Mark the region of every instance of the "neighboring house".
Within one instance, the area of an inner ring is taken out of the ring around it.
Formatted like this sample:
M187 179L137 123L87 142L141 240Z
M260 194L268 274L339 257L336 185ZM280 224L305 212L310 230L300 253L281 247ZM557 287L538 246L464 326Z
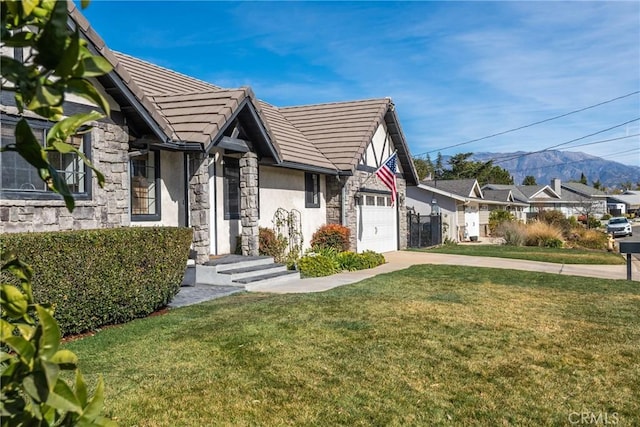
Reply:
M633 215L638 218L640 209L640 191L627 190L623 194L613 195L607 195L607 212L614 216Z
M308 247L313 232L324 223L341 223L351 229L351 249L359 251L367 250L386 251L405 247L405 187L417 183L417 176L392 102L389 98L295 107L279 108L258 100L250 88L224 89L123 54L110 51L86 20L70 2L70 24L78 27L91 49L105 57L115 68L112 72L95 80L112 107L111 117L98 121L90 133L74 141L106 176L105 188L99 188L88 169L73 155L59 155L58 167L74 190L78 205L72 214L67 212L59 196L47 191L33 170L14 153L2 153L2 180L0 184L0 232L58 230L144 225L188 226L194 229L194 247L201 263L211 255L233 252L239 240L244 254L256 254L258 249L258 226L273 227L273 218L278 209L298 212L304 243ZM398 202L391 208L389 190L372 174L394 150L398 153ZM2 91L2 144L11 143L17 113L12 92ZM65 110L75 112L92 108L81 100L71 97ZM42 132L40 138L51 124L31 116L31 125Z
M558 179L552 179L551 184L561 198L568 200L572 200L576 203L567 206L567 216L589 215L599 219L607 212L607 195L602 191L590 186L576 182L562 182Z
M600 217L604 214L605 195L598 190L578 183L563 183L558 179L553 179L550 185L510 185L488 184L483 187L483 191L490 190L511 191L515 201L524 206L524 214L529 218L535 217L538 212L545 210L559 210L566 216L593 215Z
M482 191L476 179L463 179L459 180L428 180L422 181L416 186L407 188L407 206L422 215L431 215L435 206L439 207L443 225L443 237L454 241L477 240L481 235L481 229L480 208L484 203Z
M509 189L492 189L484 187L483 193L486 209L481 204L481 214L486 210L487 217L486 221L488 230L488 218L492 211L497 210L505 210L512 214L516 220L522 221L526 221L526 217L525 210L530 206L526 203L517 201L513 195L513 190ZM485 224L484 215L481 215L481 222Z

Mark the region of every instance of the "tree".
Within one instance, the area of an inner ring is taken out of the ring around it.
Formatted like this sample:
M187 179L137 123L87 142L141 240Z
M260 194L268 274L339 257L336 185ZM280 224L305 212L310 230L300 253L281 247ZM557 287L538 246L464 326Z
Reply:
M418 158L414 157L413 160L418 176L419 180L421 181L431 174L432 174L432 170L430 169L429 164L425 160Z
M450 169L443 170L442 179L467 179L472 178L477 179L480 185L484 185L488 183L501 184L505 184L509 185L513 184L513 179L508 171L500 167L493 165L492 161L483 162L479 161L473 161L469 160L473 153L460 153L451 157L448 162Z
M598 180L593 182L593 186L594 188L599 190L603 190L603 187L599 179Z
M443 160L442 153L438 152L436 160L436 162L434 170L434 178L437 179L442 179L443 177L444 166L443 165Z
M535 177L530 175L528 175L523 179L522 184L523 185L537 185Z
M49 188L62 196L68 209L73 210L75 202L65 180L48 161L50 152L75 153L94 171L100 185L104 185L104 176L92 165L81 151L67 142L69 137L87 129L86 124L105 116L96 111L71 116L63 119L63 105L65 94L70 93L87 99L109 114L109 104L88 79L106 74L112 67L103 57L91 55L77 28L73 33L67 27L68 14L66 1L24 0L22 1L2 1L2 23L1 38L3 47L21 48L29 54L22 62L3 54L1 58L2 91L15 92L16 106L21 116L26 108L47 120L57 122L48 133L45 146L40 145L24 117L16 125L15 137L16 143L2 147L1 151L15 151L37 170L40 177Z
M23 118L18 121L15 131L15 143L2 147L1 151L15 151L38 171L40 177L49 188L62 196L69 211L74 209L75 201L64 179L49 162L49 153L75 153L94 171L100 185L104 185L104 178L78 149L66 142L70 137L88 129L87 124L105 116L96 111L63 118L63 104L66 92L88 99L109 115L109 105L88 79L110 72L111 66L107 61L90 53L76 28L72 33L67 26L67 1L23 0L19 1L1 1L2 27L0 37L2 48L23 48L28 55L24 62L5 55L0 57L0 70L2 77L2 90L15 92L16 106L21 116L28 110L47 120L57 122L48 133L45 146L40 145L27 121ZM2 271L14 275L19 285L0 283L0 339L1 400L0 411L3 426L34 425L84 425L106 426L115 424L100 415L103 401L103 383L100 379L92 397L88 394L86 385L79 370L77 356L69 350L59 349L60 331L50 305L35 303L31 289L32 270L10 253L1 251ZM65 370L75 371L75 387L71 388L59 373Z
M584 185L587 185L588 182L586 177L583 172L582 174L581 172L581 176L579 182L580 183Z

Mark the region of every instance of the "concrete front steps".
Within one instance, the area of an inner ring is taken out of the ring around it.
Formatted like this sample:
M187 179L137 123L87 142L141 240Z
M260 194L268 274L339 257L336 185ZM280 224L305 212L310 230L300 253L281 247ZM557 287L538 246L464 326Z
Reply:
M214 258L202 265L195 265L194 283L218 286L235 286L245 288L260 285L284 283L301 278L299 272L287 270L286 265L274 263L273 257L259 256L253 256L225 255L220 257Z

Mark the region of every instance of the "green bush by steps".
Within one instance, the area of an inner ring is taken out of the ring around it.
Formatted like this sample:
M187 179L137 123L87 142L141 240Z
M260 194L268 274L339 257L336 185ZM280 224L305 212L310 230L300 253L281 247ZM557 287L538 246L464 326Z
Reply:
M192 239L192 230L187 228L155 227L132 227L108 229L55 232L6 234L1 238L4 249L14 251L20 260L30 265L34 271L33 290L35 302L50 303L55 307L55 316L64 335L79 333L106 325L126 322L136 318L146 316L169 303L179 290L185 268ZM8 275L2 281L13 281Z
M362 253L356 253L348 251L338 252L332 248L316 248L313 252L301 258L298 263L298 267L302 277L318 277L331 275L345 270L352 271L372 268L385 263L385 259L383 255L372 251L366 251Z

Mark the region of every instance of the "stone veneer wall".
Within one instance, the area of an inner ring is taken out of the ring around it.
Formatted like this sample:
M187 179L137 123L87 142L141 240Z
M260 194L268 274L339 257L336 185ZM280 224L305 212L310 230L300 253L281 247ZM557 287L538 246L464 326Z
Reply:
M258 200L258 161L256 153L250 152L246 152L239 161L240 173L240 181L241 203L240 209L241 213L242 236L241 240L242 254L246 256L255 256L259 255L259 230L258 225L259 221Z
M210 209L209 202L209 183L208 156L204 153L195 153L189 155L190 159L190 179L189 183L190 215L190 225L193 229L194 233L193 242L193 248L197 254L196 263L203 263L209 260L210 246L210 234L209 213Z
M111 123L98 122L91 131L91 161L105 176L104 188L99 187L94 173L92 180L92 192L90 200L76 200L76 207L72 213L67 210L62 199L56 200L14 200L4 199L0 200L0 233L19 232L30 232L104 228L126 226L130 225L129 212L128 133L126 127Z
M361 171L356 171L354 175L349 177L341 177L340 181L332 177L327 177L327 192L326 196L327 204L327 223L332 224L340 224L342 220L341 204L342 186L346 187L345 197L346 219L346 226L350 229L351 233L350 238L350 250L355 251L357 247L357 207L354 196L361 187L377 190L388 191L390 190L376 178L372 177L372 173ZM406 198L406 184L405 180L401 178L397 178L397 198L396 202L398 207L399 225L399 249L406 249L407 244L406 237L407 233Z

